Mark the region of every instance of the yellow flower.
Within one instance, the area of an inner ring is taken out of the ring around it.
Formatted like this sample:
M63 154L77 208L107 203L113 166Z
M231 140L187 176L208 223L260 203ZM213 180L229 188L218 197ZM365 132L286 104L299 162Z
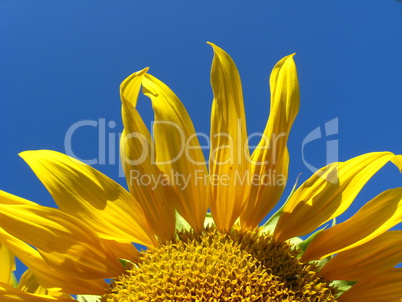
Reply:
M285 57L275 65L270 78L271 98L270 115L260 143L250 156L249 150L241 82L236 66L228 54L210 42L215 54L211 71L211 82L214 95L211 117L210 150L208 166L189 115L177 96L163 83L143 70L130 75L121 85L122 114L124 129L121 139L121 155L129 191L93 168L58 152L45 150L24 152L20 154L49 191L59 208L45 207L5 192L0 192L0 301L62 301L72 299L70 295L78 295L78 301L351 301L402 301L401 269L393 267L402 260L401 231L388 231L402 220L402 188L387 190L370 201L346 222L328 227L329 223L346 210L369 179L389 161L402 170L402 156L387 152L368 153L343 162L331 164L319 170L298 188L293 190L285 204L264 225L258 226L280 199L287 179L289 162L287 139L299 107L299 91L296 67L292 55ZM152 137L136 108L140 88L151 99L155 117ZM14 269L14 254L29 268L17 286L11 276ZM266 176L273 172L279 176L277 181L266 183ZM143 244L148 250L139 252L132 243ZM313 234L304 241L298 237Z

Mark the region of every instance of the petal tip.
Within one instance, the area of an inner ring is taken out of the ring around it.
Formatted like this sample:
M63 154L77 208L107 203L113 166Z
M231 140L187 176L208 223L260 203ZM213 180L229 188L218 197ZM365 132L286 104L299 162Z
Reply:
M37 150L27 150L25 151L19 152L18 155L19 156L23 159L25 160L26 158L34 152Z
M138 70L138 74L142 74L147 73L150 68L151 67L145 67L145 68L139 71Z
M133 73L132 75L139 76L144 74L148 72L147 71L151 68L150 67L146 67L142 69Z
M207 41L209 42L205 42L212 47L214 51L214 53L219 55L219 51L224 52L222 48L221 48L215 44L211 42Z

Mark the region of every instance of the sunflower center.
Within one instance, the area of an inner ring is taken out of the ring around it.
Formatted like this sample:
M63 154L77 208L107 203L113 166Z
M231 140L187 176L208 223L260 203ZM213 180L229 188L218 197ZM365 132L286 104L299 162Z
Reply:
M297 258L297 252L287 243L275 243L270 236L262 235L256 232L233 231L229 234L223 234L213 228L209 228L200 233L184 232L178 234L178 238L166 244L143 252L140 263L129 269L110 286L107 293L102 297L102 301L243 301L312 301L316 302L325 301L335 301L336 290L330 286L328 281L318 276L314 265L300 262Z

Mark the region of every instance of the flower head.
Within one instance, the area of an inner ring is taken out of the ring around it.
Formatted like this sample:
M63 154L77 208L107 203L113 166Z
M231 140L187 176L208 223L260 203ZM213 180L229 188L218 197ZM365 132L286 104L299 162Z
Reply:
M24 152L20 154L52 195L59 208L45 207L5 192L0 192L0 296L3 301L61 301L73 299L68 295L92 296L93 301L376 301L400 301L402 294L400 283L402 271L394 267L402 258L400 231L388 231L402 220L402 188L387 190L370 201L348 220L336 225L332 222L349 207L368 180L389 161L402 170L402 156L387 152L368 153L343 162L333 163L319 170L292 193L282 207L260 227L261 222L279 201L287 181L289 161L287 140L299 107L299 91L296 67L292 55L285 57L275 65L270 78L271 97L270 116L258 146L250 155L241 82L236 66L229 55L211 42L214 52L211 74L211 81L214 97L212 105L209 160L206 161L192 122L185 108L176 95L163 83L149 74L147 68L133 74L123 81L120 88L122 107L123 130L120 143L121 157L127 181L128 191L95 169L61 153L45 150ZM140 88L150 98L155 115L152 136L136 108ZM14 254L29 268L18 284L11 277L14 269ZM144 244L148 250L139 252L132 243ZM299 238L311 234L305 241Z

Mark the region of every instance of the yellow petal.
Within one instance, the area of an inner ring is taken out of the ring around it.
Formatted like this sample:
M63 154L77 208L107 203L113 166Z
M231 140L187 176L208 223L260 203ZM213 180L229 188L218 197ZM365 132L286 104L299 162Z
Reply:
M61 297L57 297L46 295L38 295L24 292L16 288L14 288L5 284L0 284L0 300L4 302L54 302L56 301L71 302L72 300L68 298Z
M360 280L369 274L377 272L385 268L392 268L402 260L402 231L389 231L362 245L340 253L330 259L320 271L320 275L329 280L351 280L356 281Z
M246 173L249 157L248 142L244 107L241 80L235 64L228 54L216 45L209 43L213 48L214 52L214 57L211 69L211 84L213 91L214 97L211 114L211 147L209 163L209 169L210 179L209 184L211 199L211 211L215 222L218 229L228 231L242 212L244 205L244 197L245 185L239 185L239 182L247 181L248 174Z
M134 263L138 263L140 260L140 253L132 243L122 243L110 240L107 240L103 239L102 241L102 245L109 250L114 254L116 258L128 260Z
M14 272L16 268L15 265L15 258L14 256L6 246L0 243L0 282L12 286L14 285L13 276L13 270Z
M38 283L36 278L32 270L28 269L23 273L21 277L18 285L18 289L25 292L29 293L42 295L46 295L47 290Z
M302 258L307 261L317 259L322 259L334 254L363 244L380 235L402 221L402 188L398 188L385 191L373 199L365 205L354 215L349 219L342 223L336 225L319 233L312 241L309 245Z
M277 241L283 241L296 236L302 236L312 232L318 227L341 214L348 208L362 188L371 177L389 161L398 164L398 168L402 169L401 156L389 152L373 152L353 158L345 162L333 163L319 170L299 187L286 204L274 232L274 236Z
M154 147L154 143L149 132L137 110L135 108L142 80L147 68L128 77L122 84L120 88L120 92L122 103L122 115L124 130L121 136L120 147L120 152L128 186L131 193L141 205L144 211L154 233L163 242L173 239L175 231L174 197L170 187L160 183L164 180L163 174L154 162L152 164Z
M156 162L160 170L164 172L166 178L176 193L177 202L176 206L181 216L196 230L201 230L203 225L208 206L208 201L205 181L207 176L206 162L191 120L185 108L175 94L163 83L151 75L146 74L142 80L144 94L151 99L155 117L153 128L155 143Z
M41 295L54 297L63 298L63 297L70 300L74 300L73 299L70 295L55 291L50 291L43 287L39 284L35 275L32 270L28 269L22 275L19 281L18 285L18 289L24 292L33 294L37 295Z
M95 169L64 154L58 152L45 150L27 151L20 154L48 190L61 210L74 216L83 221L96 231L102 238L127 242L133 241L145 245L155 245L155 240L149 230L148 224L141 207L131 195L117 183Z
M0 202L1 204L20 205L34 205L36 204L30 201L14 195L1 190L0 191Z
M94 231L85 224L76 218L57 209L36 206L14 205L0 205L0 226L8 233L37 248L41 255L45 260L53 269L78 278L92 279L107 278L113 277L121 274L124 270L118 260L108 251L103 247L99 238Z
M139 91L143 77L149 69L150 68L145 68L141 70L132 74L123 81L120 86L120 93L121 101L130 103L134 108L136 107L138 99Z
M402 268L390 268L374 274L368 275L343 294L336 300L339 302L400 302L402 299Z
M273 208L280 198L285 187L288 174L289 158L287 147L287 142L291 127L299 109L299 102L300 98L296 66L293 60L293 54L284 58L277 63L272 71L270 79L271 95L271 106L269 118L261 140L251 156L250 169L250 186L244 210L240 217L242 228L251 229L255 228L268 213Z
M0 242L6 246L23 263L30 268L38 282L42 287L56 291L60 291L72 294L103 294L107 285L103 279L91 280L85 280L73 277L54 270L48 265L39 253L39 252L27 244L11 235L0 228Z
M53 296L53 294L49 294L50 292L39 284L35 275L32 270L28 269L22 275L19 281L18 285L18 289L24 292L25 292L37 295L46 295ZM59 294L62 295L62 293Z

